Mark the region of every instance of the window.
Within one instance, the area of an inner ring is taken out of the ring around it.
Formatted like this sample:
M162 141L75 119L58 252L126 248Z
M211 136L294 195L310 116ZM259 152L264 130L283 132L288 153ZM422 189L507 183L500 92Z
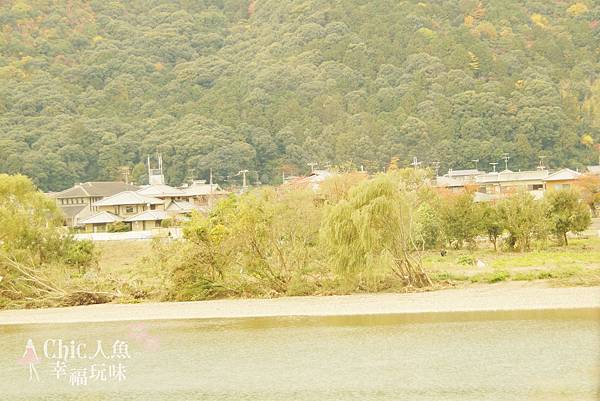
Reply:
M569 184L556 184L554 188L557 190L565 190L570 189L571 185Z
M151 206L150 204L150 208L151 210L155 210L156 209L156 205L152 204Z
M543 190L543 184L529 184L531 185L527 185L527 190L530 191L534 191Z
M126 213L134 213L134 207L132 206L126 206Z

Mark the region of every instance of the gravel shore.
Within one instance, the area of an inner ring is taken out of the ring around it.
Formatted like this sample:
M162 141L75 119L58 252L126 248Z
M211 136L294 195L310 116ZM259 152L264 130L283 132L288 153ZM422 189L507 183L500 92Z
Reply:
M123 321L134 320L233 318L294 316L332 316L472 312L594 308L600 308L600 287L583 287L551 288L529 283L512 283L485 285L428 292L400 294L365 294L341 296L307 297L289 297L273 299L235 299L173 303L111 304L58 308L0 311L0 325Z

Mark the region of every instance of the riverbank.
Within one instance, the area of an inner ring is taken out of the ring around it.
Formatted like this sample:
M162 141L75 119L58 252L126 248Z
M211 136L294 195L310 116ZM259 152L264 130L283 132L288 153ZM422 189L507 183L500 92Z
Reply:
M586 287L552 288L539 283L502 283L493 285L479 285L466 288L403 294L391 294L387 293L358 295L314 297L287 297L272 299L235 299L172 303L107 304L60 308L0 311L0 325L77 323L142 320L240 318L261 317L310 316L335 316L438 313L512 311L563 309L600 309L600 286Z

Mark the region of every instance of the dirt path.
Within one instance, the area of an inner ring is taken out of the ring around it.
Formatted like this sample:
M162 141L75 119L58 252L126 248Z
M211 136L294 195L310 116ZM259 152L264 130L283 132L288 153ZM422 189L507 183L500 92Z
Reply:
M0 311L0 325L17 324L37 324L167 319L239 318L245 317L308 316L337 316L383 314L403 314L500 311L558 309L589 308L600 308L600 287L550 288L539 284L523 283L518 282L476 286L460 289L453 289L430 292L402 294L374 294L320 297L290 297L274 299L244 299L173 303L109 304L62 308Z

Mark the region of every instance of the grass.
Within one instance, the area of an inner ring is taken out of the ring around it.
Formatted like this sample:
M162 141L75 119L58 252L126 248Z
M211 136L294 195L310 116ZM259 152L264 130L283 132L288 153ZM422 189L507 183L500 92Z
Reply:
M449 250L445 257L436 252L427 252L424 256L423 261L426 269L435 281L465 282L480 283L492 283L509 280L518 281L548 280L557 285L600 285L600 238L573 239L568 247L558 246L548 242L544 244L537 244L537 248L533 251L524 253L510 252L496 252L490 247L483 247L473 250ZM477 267L476 261L483 261L484 267Z
M568 247L555 246L550 243L539 244L537 249L528 253L505 252L495 252L491 247L483 246L474 250L448 250L447 255L442 257L438 252L431 251L424 254L423 263L434 284L434 288L443 288L449 285L492 284L507 281L533 281L542 280L556 286L600 285L600 238L573 240ZM154 244L149 241L97 242L100 255L98 279L113 282L123 295L118 302L138 302L142 300L161 300L165 290L164 286L165 272L160 272L155 259L149 258ZM315 283L301 282L290 283L290 295L340 294L359 292L399 292L407 290L399 287L397 277L381 271L375 283L363 288L345 288L342 282L322 282L321 287ZM478 261L484 262L484 266L477 265Z
M101 279L107 280L116 283L117 288L125 295L120 302L134 302L145 298L156 299L163 286L163 274L155 264L145 259L151 254L153 245L152 241L108 241L106 242L98 242L96 246L100 254L98 273Z

